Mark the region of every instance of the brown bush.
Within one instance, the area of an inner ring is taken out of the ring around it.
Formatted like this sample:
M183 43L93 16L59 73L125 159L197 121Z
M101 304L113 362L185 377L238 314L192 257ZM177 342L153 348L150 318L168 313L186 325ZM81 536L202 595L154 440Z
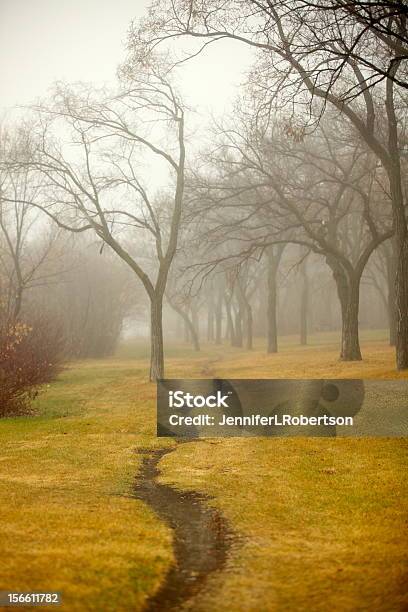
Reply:
M31 400L38 394L40 385L50 381L58 374L62 367L63 345L61 335L57 326L44 319L37 318L27 323L20 321L4 326L0 331L0 417L25 414L31 411Z

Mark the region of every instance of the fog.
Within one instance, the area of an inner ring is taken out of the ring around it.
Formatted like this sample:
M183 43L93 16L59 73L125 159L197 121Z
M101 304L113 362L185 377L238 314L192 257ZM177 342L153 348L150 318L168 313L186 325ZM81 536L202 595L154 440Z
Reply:
M2 83L0 252L1 324L4 333L21 321L35 327L40 318L60 339L64 359L110 356L125 339L138 338L150 349L152 379L163 377L166 346L180 343L187 353L209 344L278 353L282 342L303 345L337 341L341 361L362 360L360 331L396 346L396 368L408 368L408 260L406 208L406 58L391 70L392 53L406 54L405 42L396 42L392 23L379 42L375 30L350 49L347 36L353 31L352 17L345 13L343 51L336 55L321 34L335 27L325 12L308 22L309 38L283 12L279 21L261 10L254 16L232 1L229 13L216 2L189 17L182 2L157 2L149 16L147 2L96 2L0 0L0 78ZM211 40L212 44L196 56L200 46ZM289 50L286 35L294 37ZM344 53L351 61L341 64Z

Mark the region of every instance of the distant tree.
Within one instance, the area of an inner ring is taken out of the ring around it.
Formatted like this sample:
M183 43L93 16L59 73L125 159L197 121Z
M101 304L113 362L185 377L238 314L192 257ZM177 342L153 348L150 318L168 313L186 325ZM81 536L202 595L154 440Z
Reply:
M28 291L53 280L53 274L44 270L50 261L58 257L55 247L58 236L58 228L45 224L39 218L39 212L33 209L28 202L38 194L38 187L30 178L27 168L8 168L4 162L14 155L24 155L30 147L29 136L24 130L8 131L4 129L0 132L0 157L2 165L0 169L0 263L3 279L3 293L1 297L7 321L11 324L15 323L20 317L25 295Z
M146 20L131 32L129 46L138 57L148 57L151 50L164 41L184 37L205 41L202 46L179 61L184 61L200 52L213 42L227 39L236 40L258 51L258 59L251 78L251 85L264 100L263 112L269 115L275 109L286 105L294 110L294 121L316 124L328 105L334 107L352 126L380 161L388 179L391 196L396 246L395 296L397 317L396 360L398 369L408 369L408 230L404 189L402 152L407 143L403 120L406 114L408 27L408 6L406 1L376 2L332 0L278 0L274 2L259 0L229 0L225 2L194 0L162 0L153 4Z
M252 130L245 122L224 129L220 137L222 145L218 147L213 162L218 171L204 187L208 206L217 211L212 240L213 245L217 235L231 246L227 258L253 257L255 253L266 250L268 259L268 317L269 323L268 344L270 352L277 351L276 328L276 275L282 247L291 242L323 256L335 279L342 315L342 336L341 359L346 360L361 360L358 323L360 281L367 262L377 247L393 235L390 217L391 213L388 196L384 193L373 157L359 141L350 140L347 131L342 134L341 125L333 119L322 123L315 134L299 141L287 137L286 128L277 122L266 131L259 130L256 123ZM213 249L208 265L225 257ZM220 207L228 209L219 213Z

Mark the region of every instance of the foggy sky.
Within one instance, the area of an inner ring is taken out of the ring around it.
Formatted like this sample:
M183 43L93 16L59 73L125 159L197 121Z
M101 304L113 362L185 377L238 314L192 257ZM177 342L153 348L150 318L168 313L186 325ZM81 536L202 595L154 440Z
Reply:
M132 18L138 19L145 12L149 2L144 0L0 0L0 72L1 92L0 106L2 110L20 104L28 104L38 97L43 97L55 81L60 80L71 82L79 81L108 82L114 80L117 66L124 59L124 45L127 29ZM223 45L221 54L219 44L183 67L181 85L186 101L201 111L201 122L211 112L219 114L227 110L243 77L243 70L249 67L250 53L239 44L230 42Z

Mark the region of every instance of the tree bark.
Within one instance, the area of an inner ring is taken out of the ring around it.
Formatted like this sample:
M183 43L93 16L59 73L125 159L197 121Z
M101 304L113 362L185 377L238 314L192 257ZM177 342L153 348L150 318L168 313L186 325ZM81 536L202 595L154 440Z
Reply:
M162 295L155 295L151 300L151 351L150 374L150 381L155 381L164 377L164 360L163 337L162 310L162 305L163 299Z
M395 241L392 241L391 253L386 257L387 279L387 306L389 326L389 342L390 346L396 346L397 330L396 301L396 297L395 293L396 289L396 263L397 257Z
M391 183L391 192L393 203L396 201L400 203L399 209L394 211L395 227L396 257L395 289L396 343L396 352L397 370L408 369L408 234L403 203L403 198L400 181L396 177Z
M394 98L394 81L390 78L386 78L386 107L388 122L388 139L389 161L386 168L390 184L390 190L393 209L397 262L395 280L396 330L396 361L398 370L408 369L408 232L404 198L402 186L401 157L400 155L398 125L395 109ZM401 61L394 61L391 71L391 76L395 76Z
M359 312L359 281L356 285L353 281L349 290L346 303L342 309L342 334L341 357L342 361L358 361L362 359L359 342L358 316Z
M342 323L342 330L340 359L344 361L358 361L362 360L361 352L359 342L359 325L358 321L359 311L359 300L360 278L359 274L351 275L346 273L340 266L332 267L334 279L336 283L338 295L341 307Z

